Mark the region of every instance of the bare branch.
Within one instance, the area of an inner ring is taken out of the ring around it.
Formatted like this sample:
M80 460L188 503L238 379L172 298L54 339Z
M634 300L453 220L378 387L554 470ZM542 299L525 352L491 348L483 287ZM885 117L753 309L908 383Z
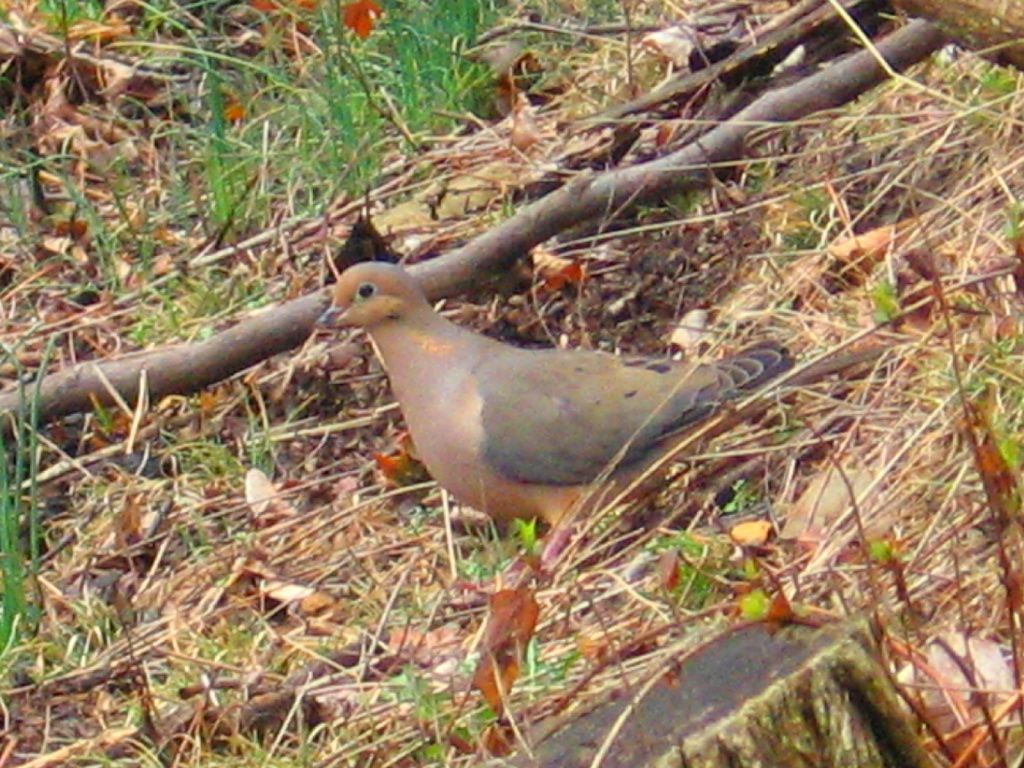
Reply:
M846 104L888 77L877 56L883 57L892 70L900 71L926 57L945 42L941 31L927 22L915 21L879 42L876 50L860 51L792 85L769 92L695 142L657 160L593 176L581 176L453 252L411 268L431 297L452 295L478 284L483 274L503 270L535 246L569 227L623 210L636 203L649 202L677 192L707 186L711 171L736 165L745 157L747 139L753 131L798 120L812 113ZM322 291L259 312L205 341L172 345L99 362L89 362L46 376L40 384L39 420L44 421L93 408L93 400L110 403L109 385L131 404L138 399L140 375L145 369L150 397L195 392L275 355L298 347L309 335L326 299ZM13 413L19 406L19 391L10 390L0 394L0 413Z

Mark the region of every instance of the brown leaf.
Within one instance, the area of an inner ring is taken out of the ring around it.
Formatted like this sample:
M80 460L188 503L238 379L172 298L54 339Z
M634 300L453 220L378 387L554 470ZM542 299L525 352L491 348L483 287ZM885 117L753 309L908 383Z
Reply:
M767 612L764 618L768 621L773 621L783 623L791 622L795 619L795 614L789 601L784 594L780 591L773 596Z
M514 749L514 734L511 726L505 725L498 723L491 723L486 729L482 736L482 745L484 750L490 755L496 757L507 755Z
M543 136L535 117L535 112L526 95L520 92L516 96L511 116L510 143L519 151L524 152L542 140Z
M532 636L539 616L539 607L529 587L500 590L489 597L489 612L487 628L484 637L484 648L491 652L512 646L524 647Z
M585 269L579 261L569 259L559 256L540 246L536 246L531 253L531 256L535 270L538 276L542 278L544 286L553 291L561 290L566 284L582 282L586 276Z
M299 607L304 615L311 616L325 613L335 608L338 604L334 597L324 592L318 591L314 592L300 599Z
M298 513L287 501L280 497L281 492L262 471L256 468L251 468L246 474L244 484L246 501L249 505L258 526L262 528L278 522L284 518L293 516Z
M495 654L489 654L482 657L475 671L472 682L473 687L479 691L488 705L494 713L500 716L504 710L504 700L518 676L520 667L518 658L511 654L506 653L499 659Z
M739 523L730 529L729 535L733 542L741 546L761 546L765 544L772 533L773 527L771 522L766 520L751 520Z
M658 559L657 564L658 583L666 590L673 590L678 586L680 579L680 558L678 550L674 549L667 549L661 553Z
M577 639L577 647L584 658L596 664L601 663L607 656L610 649L607 637L590 634L581 634Z
M67 236L80 241L88 232L88 222L82 218L72 218L59 220L54 223L53 228L54 234L61 236Z
M101 43L107 42L133 34L131 27L115 15L110 17L110 24L92 20L80 20L68 27L67 36L70 41L88 40Z
M140 501L140 495L135 493L126 495L118 512L115 533L115 540L118 547L125 547L137 543L142 537L142 511Z
M678 131L677 124L670 122L663 122L658 127L655 135L655 139L654 143L657 148L662 148L668 145L675 137Z
M983 400L980 406L971 402L968 406L969 420L968 428L973 434L974 439L970 441L975 460L976 467L981 477L987 498L997 516L1001 526L1007 526L1012 522L1019 519L1021 507L1021 496L1018 476L1010 466L999 447L991 426L991 420L986 414L993 409L990 402Z
M490 596L488 618L483 640L482 656L473 677L473 687L480 691L485 700L494 712L500 715L503 710L503 702L519 674L522 655L529 640L532 636L539 616L539 607L531 591L526 587L502 590Z
M448 624L425 632L409 627L400 628L390 633L387 644L396 658L411 661L423 667L433 667L437 664L457 656L461 658L462 654L460 642L462 633L457 624Z
M957 754L969 745L973 732L968 726L981 720L985 711L998 721L997 712L1010 705L1015 687L1009 649L991 640L968 635L960 628L942 633L927 645L923 660L919 657L898 672L898 679L916 690L929 723L947 736L948 743Z
M399 437L397 450L389 454L374 453L373 457L383 478L384 484L389 487L403 487L429 481L429 474L423 464L419 461L408 433L404 433Z
M841 474L834 466L830 465L813 478L801 495L791 507L786 515L786 521L780 533L781 539L797 539L807 536L814 537L838 519L873 481L873 474L865 469L848 467ZM850 488L854 494L851 498Z
M72 247L74 242L70 237L62 236L64 237L43 236L40 241L40 245L42 249L52 254L59 255L66 254Z
M843 265L843 276L856 277L855 282L860 282L886 254L895 244L899 225L885 225L860 235L856 235L833 243L828 250L830 256L836 261Z

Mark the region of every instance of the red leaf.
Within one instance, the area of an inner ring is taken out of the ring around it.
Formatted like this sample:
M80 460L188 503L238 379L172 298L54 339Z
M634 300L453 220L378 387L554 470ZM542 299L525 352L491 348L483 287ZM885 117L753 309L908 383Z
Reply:
M408 434L403 434L398 441L398 450L390 454L374 453L373 456L386 484L391 487L402 487L424 482L430 478L425 468L416 455Z
M346 5L344 9L343 23L359 37L364 39L369 36L382 12L381 7L373 0L357 0Z
M483 640L483 654L475 671L472 683L495 713L500 715L503 711L504 699L519 675L522 656L535 628L539 614L539 607L528 587L498 591L490 597L488 621Z
M224 118L229 122L236 123L241 121L245 116L245 108L237 98L233 97L229 97L224 105L223 114Z
M657 560L657 571L659 584L666 590L673 590L679 585L680 579L680 558L678 550L671 549L663 551Z

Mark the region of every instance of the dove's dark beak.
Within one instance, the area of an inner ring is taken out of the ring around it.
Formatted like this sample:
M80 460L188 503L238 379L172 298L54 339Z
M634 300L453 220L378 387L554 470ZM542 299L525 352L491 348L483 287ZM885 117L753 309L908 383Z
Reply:
M332 305L322 312L315 323L318 328L329 329L338 329L347 327L351 324L346 321L347 312L340 308Z

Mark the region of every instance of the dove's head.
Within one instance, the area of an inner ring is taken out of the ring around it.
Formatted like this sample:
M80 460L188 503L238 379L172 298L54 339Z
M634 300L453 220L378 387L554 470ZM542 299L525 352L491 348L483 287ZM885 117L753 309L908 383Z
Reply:
M402 268L394 264L379 262L363 262L355 265L343 272L333 289L331 304L319 318L318 323L321 327L334 328L356 326L372 330L382 324L408 319L410 315L431 310L422 290L414 278Z

